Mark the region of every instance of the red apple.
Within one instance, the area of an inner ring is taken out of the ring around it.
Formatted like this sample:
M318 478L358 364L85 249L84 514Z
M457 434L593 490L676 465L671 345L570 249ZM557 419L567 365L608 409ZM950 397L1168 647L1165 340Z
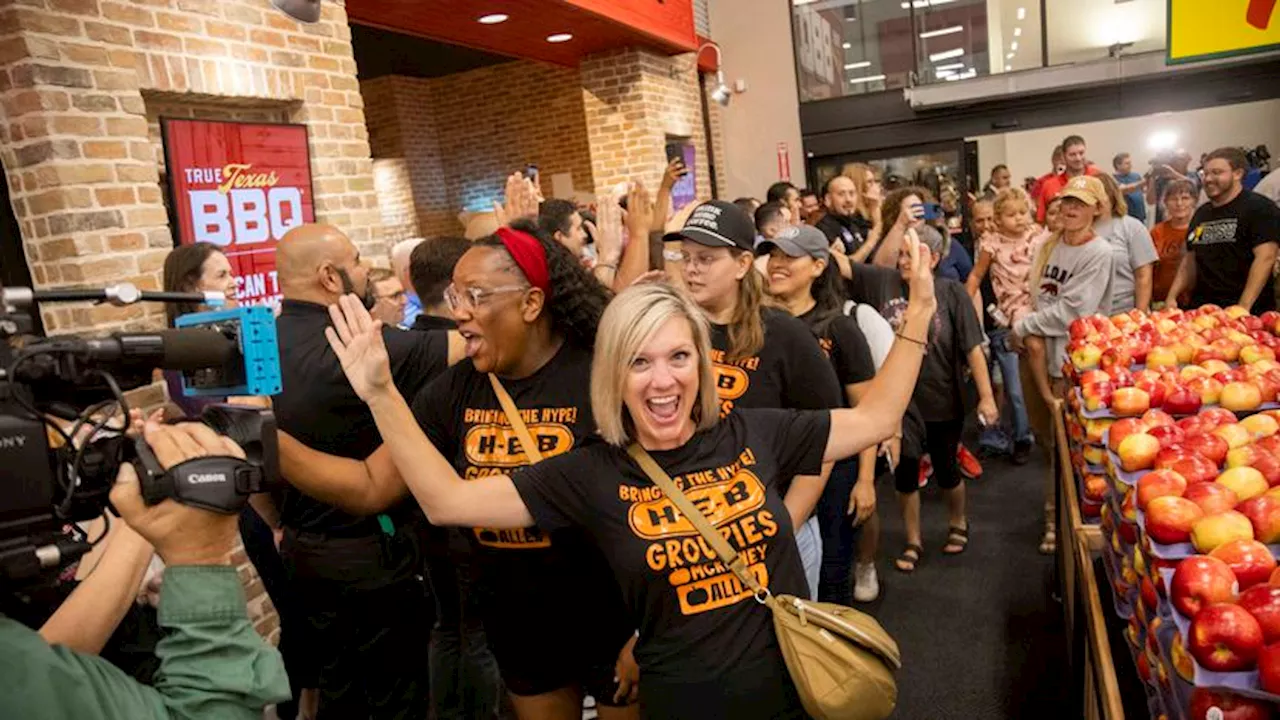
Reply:
M1280 542L1280 497L1265 494L1242 502L1235 509L1249 519L1254 529L1254 537L1260 542L1267 544ZM1219 486L1216 482L1210 486Z
M1202 406L1202 399L1199 394L1190 390L1183 385L1178 385L1166 393L1162 409L1174 415L1191 415L1199 411Z
M1131 387L1134 382L1134 378L1131 372L1128 368L1119 366L1113 366L1106 370L1107 373L1111 379L1113 384L1117 389Z
M1268 703L1247 698L1227 692L1214 691L1203 688L1196 688L1191 695L1186 720L1274 720L1273 711Z
M1102 503L1105 499L1106 494L1109 488L1106 478L1100 475L1088 474L1083 478L1084 500L1094 503Z
M1159 403L1152 401L1152 408L1142 415L1141 418L1149 430L1164 426L1176 426L1176 420L1168 413L1158 408Z
M1203 512L1197 504L1184 498L1170 495L1152 499L1144 511L1146 532L1155 541L1164 544L1187 542L1195 526L1203 520Z
M1196 484L1211 483L1218 475L1218 465L1198 454L1193 454L1179 459L1172 463L1169 469L1179 473L1188 483L1189 487Z
M1153 467L1156 456L1160 450L1160 444L1157 439L1145 433L1137 433L1130 435L1120 442L1116 452L1120 459L1122 469L1126 472L1135 472Z
M1211 377L1195 377L1186 382L1186 386L1189 391L1197 393L1200 397L1203 405L1214 405L1218 403L1223 386L1221 382Z
M1090 411L1096 411L1103 410L1109 407L1115 388L1111 382L1099 382L1083 386L1082 393L1084 400L1085 408Z
M1234 423L1238 420L1236 415L1232 412L1226 409L1220 408L1209 408L1202 411L1199 415L1206 424L1210 426L1210 430L1224 424Z
M1272 455L1280 455L1280 434L1259 438L1253 445L1253 447L1263 450Z
M1171 470L1156 470L1141 477L1137 484L1137 506L1145 512L1150 502L1156 498L1168 496L1182 497L1187 489L1187 482L1181 475Z
M1114 392L1111 401L1111 409L1115 415L1129 417L1138 416L1148 411L1151 406L1150 398L1148 394L1142 390L1131 387L1124 387L1117 381L1117 388Z
M1221 544L1209 554L1223 561L1231 568L1243 590L1268 581L1271 574L1277 567L1277 563L1267 547L1258 541L1240 539Z
M1200 482L1188 486L1183 497L1197 504L1206 516L1234 509L1238 502L1238 496L1229 488L1214 482Z
M1156 589L1149 576L1143 575L1139 584L1141 598L1145 608L1152 614L1156 613L1158 608L1158 598ZM1154 636L1150 636L1149 641L1155 642Z
M1263 403L1275 402L1280 391L1280 383L1278 383L1268 374L1249 379L1249 381L1258 387Z
M1191 437L1196 435L1205 434L1212 430L1214 427L1202 419L1197 415L1180 419L1177 423L1178 427L1182 429L1187 437Z
M1164 403L1167 395L1165 382L1158 380L1135 380L1133 387L1147 393L1150 406L1153 410L1147 412L1148 416L1152 411L1168 418L1169 423L1173 423L1173 418L1160 409ZM1158 424L1148 420L1149 426L1154 427Z
M1211 433L1220 437L1226 441L1230 449L1232 449L1244 446L1252 442L1253 438L1245 428L1238 423L1226 423L1215 428Z
M1263 400L1262 394L1257 385L1251 382L1232 382L1223 386L1220 396L1220 403L1223 408L1237 412L1255 410L1262 404Z
M1115 421L1108 430L1108 436L1107 445L1110 450L1117 453L1121 442L1130 435L1145 432L1147 427L1144 421L1140 418L1134 418L1130 417Z
M1165 346L1152 347L1147 353L1146 358L1146 367L1152 369L1176 368L1179 363L1177 355L1172 348Z
M1260 584L1243 591L1238 600L1238 604L1252 615L1258 621L1264 636L1264 642L1269 644L1280 642L1280 587L1276 587L1266 584Z
M1257 661L1260 686L1263 691L1273 694L1280 694L1280 641L1262 649L1259 653Z
M1182 429L1175 424L1170 424L1153 427L1147 431L1149 435L1156 438L1160 442L1162 450L1180 444L1185 438L1185 434Z
M1263 637L1260 625L1247 611L1237 605L1225 603L1215 603L1204 608L1192 618L1187 649L1202 667L1215 672L1231 672L1247 670L1253 667L1263 644Z
M1218 435L1207 433L1202 435L1189 436L1183 441L1182 446L1204 457L1219 467L1224 462L1226 455L1230 448L1227 441Z
M1259 471L1267 482L1270 487L1275 487L1280 486L1280 458L1270 453L1262 452L1253 461L1250 466Z
M1247 517L1240 513L1232 510L1201 518L1193 524L1191 531L1191 542L1198 551L1206 554L1231 541L1240 539L1253 540L1253 528Z
M1086 386L1100 382L1105 382L1110 383L1112 378L1103 370L1094 369L1080 373L1078 383L1082 388Z
M1193 618L1204 608L1214 603L1231 602L1238 591L1237 579L1225 562L1210 556L1193 556L1180 561L1170 583L1169 594L1172 605L1187 618Z
M1201 346L1196 349L1193 355L1193 362L1204 367L1206 363L1214 360L1224 362L1226 361L1226 356L1222 348L1217 347L1211 343L1211 344Z
M1132 359L1129 352L1126 348L1118 346L1112 346L1103 351L1099 359L1098 367L1103 370L1109 372L1114 368L1119 368L1128 369L1132 363Z

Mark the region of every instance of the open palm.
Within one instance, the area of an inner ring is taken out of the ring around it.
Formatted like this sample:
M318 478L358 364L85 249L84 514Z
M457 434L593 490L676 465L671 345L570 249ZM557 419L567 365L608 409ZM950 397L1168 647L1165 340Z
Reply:
M338 303L329 307L333 325L325 330L326 337L338 358L353 389L361 399L367 402L376 394L392 387L390 364L382 334L382 323L373 319L368 311L354 295L346 295L339 299Z

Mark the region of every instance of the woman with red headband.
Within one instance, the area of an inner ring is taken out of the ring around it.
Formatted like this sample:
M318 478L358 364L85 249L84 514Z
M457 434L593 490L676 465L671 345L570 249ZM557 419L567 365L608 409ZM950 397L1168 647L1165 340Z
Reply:
M422 431L467 480L506 473L576 448L595 432L588 385L597 324L611 296L564 248L540 234L532 223L518 221L477 242L458 262L445 296L466 342L467 358L427 386L412 404ZM601 719L616 720L638 716L634 705L636 672L629 651L635 632L617 584L602 555L580 530L547 532L531 527L517 530L474 528L469 532L480 569L481 608L488 640L520 720L579 720L584 692L595 698ZM408 492L386 445L363 462L325 455L281 436L281 471L290 481L321 500L364 515L378 512ZM499 387L511 396L524 427L513 425L499 398ZM530 454L519 437L525 429L538 451Z

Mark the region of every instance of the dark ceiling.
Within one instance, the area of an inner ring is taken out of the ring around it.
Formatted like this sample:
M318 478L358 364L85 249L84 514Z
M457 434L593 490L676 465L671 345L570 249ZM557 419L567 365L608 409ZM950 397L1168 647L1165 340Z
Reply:
M401 75L426 78L443 76L483 67L513 61L510 57L353 23L351 27L353 48L359 79L366 80L386 75Z

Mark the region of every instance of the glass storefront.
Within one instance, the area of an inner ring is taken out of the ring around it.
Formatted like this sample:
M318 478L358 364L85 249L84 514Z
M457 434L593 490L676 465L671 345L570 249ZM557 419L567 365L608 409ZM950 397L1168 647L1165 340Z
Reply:
M1115 56L1162 50L1165 46L1166 0L944 0L791 0L797 74L802 102L902 88L914 85L957 81L980 76L1045 67L1098 61Z

